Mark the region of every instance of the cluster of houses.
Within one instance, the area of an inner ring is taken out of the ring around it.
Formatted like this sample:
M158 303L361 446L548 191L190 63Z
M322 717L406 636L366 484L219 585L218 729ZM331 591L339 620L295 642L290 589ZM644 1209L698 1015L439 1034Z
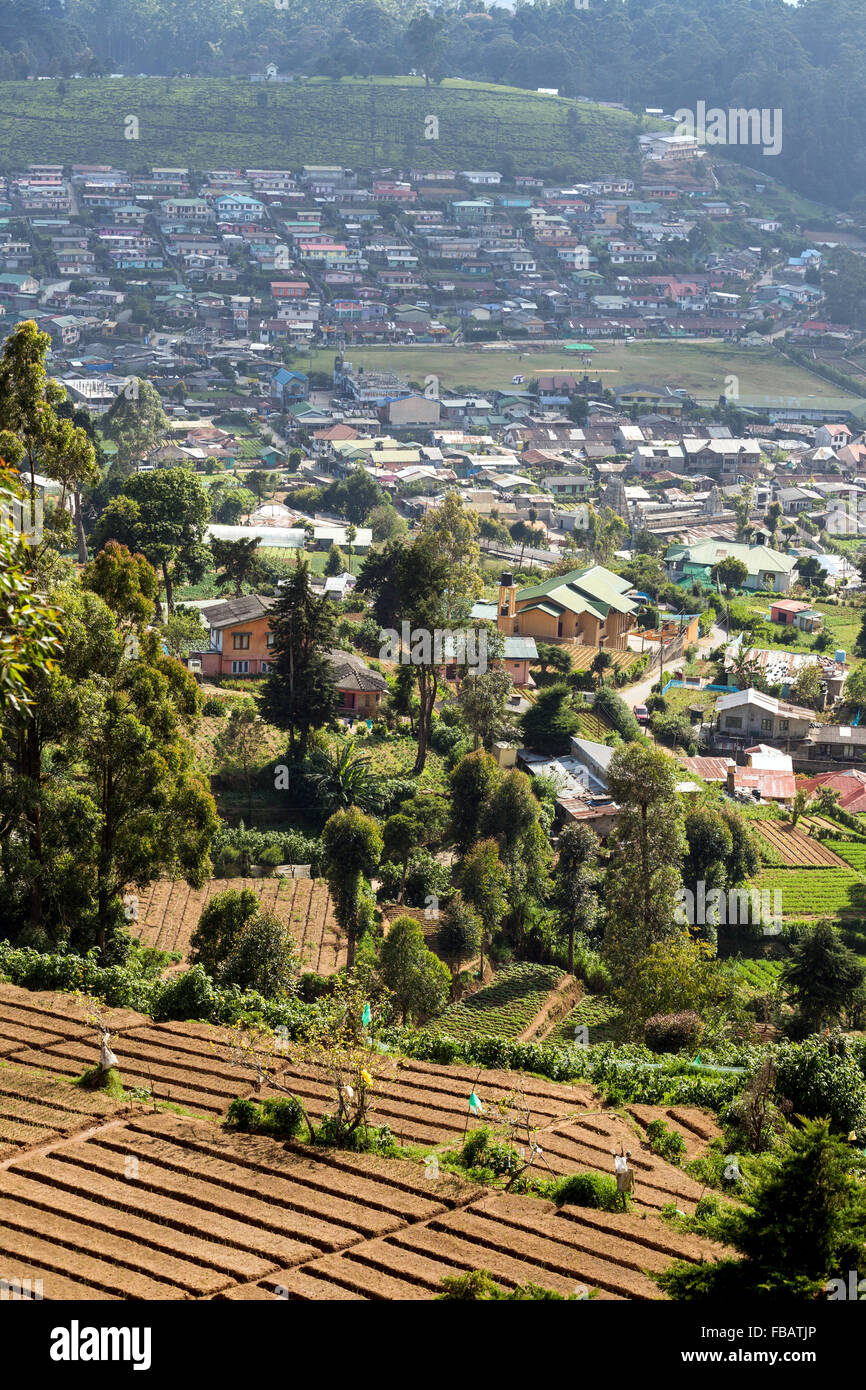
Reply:
M61 356L73 348L96 371L107 340L144 347L163 333L176 351L154 369L183 367L188 350L206 370L208 348L397 344L506 339L522 342L564 340L586 356L598 338L745 338L768 326L806 341L847 342L848 327L824 322L817 313L822 297L810 273L821 266L822 246L807 244L795 258L774 253L769 241L781 225L717 198L707 167L662 150L646 157L640 182L619 176L558 186L526 174L506 180L497 170L369 169L308 165L298 169L219 169L155 168L143 173L107 165L31 165L0 181L0 308L5 316L37 316ZM735 217L753 224L759 245L693 255L689 238L696 227ZM678 257L692 269L655 271L656 263L676 264ZM147 300L147 322L137 310Z

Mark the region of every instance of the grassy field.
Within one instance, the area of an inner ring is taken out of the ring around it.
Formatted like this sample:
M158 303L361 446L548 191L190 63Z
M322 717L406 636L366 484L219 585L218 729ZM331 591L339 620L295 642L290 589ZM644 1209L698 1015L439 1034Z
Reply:
M390 369L422 384L427 376L438 376L442 389L508 390L515 375L523 375L527 382L540 373L555 371L587 372L600 378L612 390L638 381L659 388L665 386L686 389L699 400L714 403L725 388L726 377L737 377L742 404L757 406L794 398L804 402L841 404L840 389L787 361L771 348L748 348L712 341L604 343L596 344L591 367L584 367L561 348L529 345L520 349L420 345L416 347L347 347L346 356L355 364L371 370ZM332 371L333 351L313 353L313 370ZM852 409L866 404L853 396L845 398Z
M824 629L832 639L832 644L827 650L831 656L836 649L845 650L849 663L857 664L859 659L853 656L853 650L865 612L864 608L853 603L830 603L809 600L814 608L824 616ZM796 642L782 644L779 640L765 643L773 649L801 652L809 652L815 650L816 635L798 632ZM750 605L752 611L767 619L771 600L763 597ZM765 645L764 638L749 638L746 645L760 647Z
M354 167L420 164L433 168L496 168L507 154L518 173L561 168L565 177L595 178L613 174L639 175L633 140L641 125L631 114L518 89L448 79L427 89L422 78L358 79L297 78L288 84L253 84L245 80L167 78L163 77L0 83L0 148L13 152L16 165L45 161L114 163L137 171L155 165L184 165L200 170L222 166L290 167L310 163L340 163ZM438 119L438 138L425 138L431 115ZM127 120L134 115L138 131L127 139Z

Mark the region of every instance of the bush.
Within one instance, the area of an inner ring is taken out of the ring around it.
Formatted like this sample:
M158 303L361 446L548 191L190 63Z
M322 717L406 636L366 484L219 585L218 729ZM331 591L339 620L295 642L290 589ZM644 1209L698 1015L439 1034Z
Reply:
M298 974L299 960L294 941L288 928L275 914L260 911L237 939L218 971L218 983L256 991L267 997L278 998L293 992Z
M863 1073L862 1052L859 1065L854 1045L842 1037L830 1039L813 1036L798 1044L785 1043L780 1047L777 1056L776 1089L778 1094L790 1102L795 1114L811 1119L827 1117L833 1129L840 1132L862 1129L866 1123L866 1080Z
M299 831L258 831L241 826L237 828L221 827L214 838L211 851L216 877L246 876L251 865L309 864L312 877L320 877L322 867L322 848L320 839L306 836Z
M468 1134L462 1145L460 1156L461 1163L468 1168L478 1167L482 1165L485 1153L491 1138L491 1133L488 1127L482 1126Z
M200 965L195 965L189 971L166 982L155 997L152 1007L152 1015L155 1021L197 1019L207 1019L211 1016L214 994L213 982Z
M603 686L596 694L594 709L611 724L613 728L625 742L636 741L641 735L641 729L632 711L620 696L608 687Z
M409 858L404 895L405 906L418 908L427 906L429 898L434 897L443 900L453 891L450 869L439 862L429 850L423 848L413 851ZM396 901L402 876L402 866L386 860L377 871L380 882L377 899L383 902Z
M220 697L211 695L204 700L202 711L203 715L213 717L223 717L227 712L228 706L228 702Z
M685 1011L675 1014L657 1014L646 1020L644 1027L644 1036L646 1044L653 1052L660 1053L693 1050L700 1042L704 1030L702 1021L698 1015L691 1011Z
M607 1175L594 1173L579 1173L563 1178L554 1184L551 1193L556 1206L571 1204L610 1212L622 1209L622 1198L618 1192L615 1179Z
M290 1139L296 1136L303 1122L303 1108L294 1097L266 1098L260 1105L243 1098L235 1099L227 1109L226 1126L242 1132L264 1134L278 1138Z
M650 1122L647 1126L646 1133L650 1148L653 1153L674 1164L679 1164L686 1151L686 1146L682 1134L668 1127L662 1119L657 1119Z

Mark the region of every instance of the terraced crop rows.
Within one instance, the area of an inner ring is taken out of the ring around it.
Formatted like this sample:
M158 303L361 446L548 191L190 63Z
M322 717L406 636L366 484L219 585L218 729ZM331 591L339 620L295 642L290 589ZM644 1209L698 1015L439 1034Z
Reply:
M771 820L754 821L753 828L779 856L784 864L794 867L845 867L845 861L826 844L803 833L795 827Z
M816 917L842 912L861 913L866 905L866 884L857 872L844 865L840 868L817 866L805 868L773 868L762 871L754 881L754 886L762 891L781 891L782 913L784 917Z
M531 1024L551 992L563 980L563 972L556 967L527 964L510 965L497 972L493 981L465 999L449 1007L435 1023L436 1032L455 1037L465 1037L487 1034L502 1037L516 1038Z
M45 1299L339 1299L418 1300L435 1296L443 1276L485 1266L507 1287L531 1281L567 1295L579 1288L596 1289L602 1298L658 1298L647 1271L664 1269L672 1257L698 1260L714 1253L709 1243L671 1230L654 1216L612 1215L486 1190L443 1171L433 1176L416 1164L280 1144L257 1136L229 1134L206 1122L141 1112L123 1121L109 1120L84 1136L71 1136L0 1163L0 1257L11 1278L42 1280Z
M187 961L190 939L205 905L215 895L227 890L249 888L258 894L264 908L275 913L288 924L300 949L305 968L327 976L345 965L346 947L340 939L326 883L321 880L269 878L212 879L201 889L192 889L183 881L159 880L138 898L138 919L129 925L145 943L165 951L179 951Z

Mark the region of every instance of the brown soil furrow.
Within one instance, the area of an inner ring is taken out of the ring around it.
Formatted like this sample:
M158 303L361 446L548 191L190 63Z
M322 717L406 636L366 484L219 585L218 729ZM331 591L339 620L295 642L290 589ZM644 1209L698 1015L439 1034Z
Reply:
M8 1281L30 1279L32 1288L38 1286L36 1281L41 1281L42 1286L41 1295L46 1302L111 1301L119 1299L122 1295L107 1292L90 1284L61 1274L55 1268L34 1262L31 1258L17 1259L9 1268Z
M265 1299L271 1302L275 1296L275 1289L286 1289L291 1300L315 1301L364 1301L364 1295L311 1273L308 1269L290 1269L268 1278L266 1286L248 1286L230 1292L222 1297L234 1299Z
M115 1208L100 1202L98 1193L91 1196L64 1191L43 1181L40 1173L30 1173L25 1177L8 1170L3 1179L3 1196L20 1199L32 1212L32 1226L40 1230L41 1212L61 1213L89 1225L95 1231L117 1233L134 1240L137 1245L193 1262L231 1279L257 1277L267 1272L270 1265L254 1256L237 1253L228 1247L172 1227L162 1221L142 1218L126 1209L121 1215Z
M45 1292L50 1299L50 1278L54 1271L64 1277L70 1277L111 1295L149 1300L175 1299L183 1296L176 1286L110 1263L60 1244L55 1237L46 1239L30 1230L23 1232L4 1225L0 1222L0 1254L18 1261L37 1264L44 1269Z
M472 1206L471 1213L492 1219L503 1225L540 1237L544 1237L562 1244L567 1248L600 1255L614 1263L633 1270L662 1270L668 1265L669 1259L664 1252L645 1244L638 1244L630 1239L627 1232L618 1233L613 1223L607 1231L595 1225L582 1223L583 1208L571 1207L573 1219L567 1224L559 1219L555 1211L539 1213L522 1207L519 1199L510 1197L504 1202L493 1197L483 1199Z
M74 1162L97 1172L125 1176L127 1155L138 1158L137 1176L127 1180L153 1191L244 1222L255 1231L255 1243L269 1231L283 1240L281 1260L286 1263L300 1263L318 1254L322 1248L344 1245L361 1235L383 1234L399 1224L398 1219L353 1205L342 1199L288 1184L255 1182L256 1174L250 1174L250 1192L240 1186L225 1187L225 1166L195 1155L194 1176L189 1176L192 1156L176 1168L161 1158L151 1161L139 1155L149 1151L131 1135L124 1149L95 1143L80 1147L74 1154ZM318 1245L316 1250L294 1238L302 1222L305 1241ZM69 1151L63 1150L57 1156L66 1160ZM342 1219L347 1209L350 1213L350 1222ZM334 1240L336 1227L342 1238Z
M136 1085L150 1089L152 1081L154 1098L186 1105L206 1113L221 1114L243 1088L239 1086L224 1085L208 1077L209 1084L188 1086L183 1083L184 1070L161 1067L145 1061L133 1066L128 1058L121 1061L121 1071L125 1085ZM39 1067L67 1078L76 1076L93 1060L91 1052L70 1045L64 1045L52 1052L24 1053L14 1060L25 1064Z
M545 1262L539 1263L533 1258L524 1258L524 1252L512 1250L508 1243L501 1245L494 1239L492 1243L482 1244L474 1235L448 1229L442 1222L434 1225L407 1229L394 1235L393 1243L436 1259L446 1261L462 1271L485 1268L498 1282L510 1287L530 1282L565 1293L575 1293L580 1285L589 1291L596 1288L606 1296L620 1297L633 1295L622 1293L619 1288L600 1283L593 1275L610 1273L586 1256L576 1258L573 1264L575 1272L562 1273ZM623 1275L625 1281L635 1276Z
M93 1191L93 1171L99 1172L99 1200L105 1207L117 1210L119 1223L128 1214L159 1223L185 1234L203 1237L220 1246L224 1265L239 1278L258 1278L266 1266L286 1263L286 1256L282 1246L277 1244L278 1255L263 1251L259 1233L242 1220L230 1219L207 1208L139 1186L123 1177L111 1176L115 1171L107 1165L82 1168L76 1166L75 1155L61 1150L38 1161L27 1158L19 1160L12 1167L13 1172L69 1194ZM334 1227L334 1237L339 1238L331 1248L344 1243L343 1232ZM265 1237L265 1244L276 1244Z
M487 1217L471 1209L431 1223L431 1227L476 1243L486 1250L491 1249L577 1281L629 1297L658 1297L656 1286L639 1270L607 1262L601 1250L590 1252L528 1232L522 1232Z
M124 1133L122 1147L116 1135L103 1146L150 1157L162 1167L181 1172L188 1171L193 1155L196 1174L216 1183L225 1191L258 1196L275 1207L314 1215L321 1214L366 1234L384 1229L381 1225L383 1217L391 1223L395 1214L407 1220L425 1220L441 1209L438 1203L400 1192L358 1175L349 1178L316 1162L287 1154L284 1163L261 1161L251 1156L247 1163L239 1163L234 1156L224 1158L218 1143L212 1144L205 1140L193 1145L168 1143L159 1135L148 1135L137 1126ZM351 1201L340 1194L351 1192Z
M518 1041L526 1041L536 1039L549 1031L552 1026L569 1012L580 999L582 992L579 982L571 976L566 975L549 994L534 1018L518 1035Z
M381 1269L364 1264L346 1254L335 1254L322 1257L314 1265L305 1267L304 1274L315 1275L319 1270L329 1280L365 1297L376 1300L399 1301L429 1299L429 1290L425 1287L385 1273Z
M227 1284L226 1276L162 1250L155 1250L137 1241L124 1239L122 1232L96 1231L88 1224L56 1212L42 1211L36 1223L33 1210L26 1204L2 1195L0 1199L0 1227L15 1229L25 1234L37 1227L38 1235L67 1250L111 1261L121 1268L144 1274L173 1285L191 1295L200 1296L218 1291Z

